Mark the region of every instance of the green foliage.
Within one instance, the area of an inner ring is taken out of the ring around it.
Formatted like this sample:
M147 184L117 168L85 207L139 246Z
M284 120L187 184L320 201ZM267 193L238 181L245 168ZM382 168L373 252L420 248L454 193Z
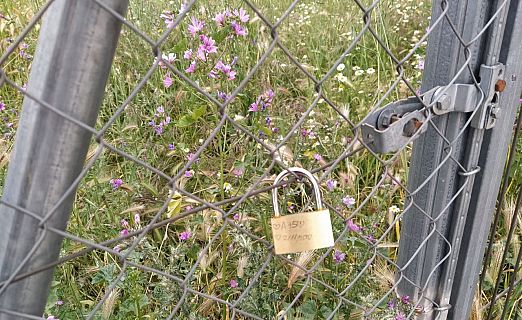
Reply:
M228 319L232 313L225 305L191 293L184 294L181 284L184 280L189 288L232 303L256 280L237 307L271 320L288 307L287 319L324 319L336 310L333 319L361 318L361 311L338 298L331 288L341 292L363 271L361 276L343 298L365 307L377 306L375 314L385 319L412 307L400 305L395 297L379 301L391 286L382 275L383 270L393 274L394 267L383 259L374 259L371 243L391 227L392 231L383 240L391 246L374 249L394 261L400 224L389 225L403 205L404 193L388 178L374 191L384 172L383 164L367 152L359 152L342 161L321 183L324 199L341 213L332 215L334 232L337 236L345 229L348 218L363 229L359 232L349 231L334 249L346 254L344 261L336 262L330 254L313 276L330 287L301 276L291 287L287 284L291 268L288 263L271 255L263 240L271 240L269 220L274 212L268 192L240 201L233 198L267 185L281 169L275 164L267 176L263 176L275 159L251 137L261 138L268 147L278 145L285 135L290 137L275 158L288 164L313 169L338 159L354 139L353 126L342 119L346 117L355 124L362 120L397 78L393 61L368 32L322 85L322 93L339 108L342 116L317 96L314 83L277 46L225 111L241 128L225 122L196 162L185 172L180 171L222 119L219 108L167 68L158 68L104 135L104 141L170 176L180 175L175 184L192 194L193 198L170 191L167 180L118 154L105 150L80 185L67 232L98 243L118 237L124 229L131 232L141 230L152 221L169 221L145 235L137 244L137 236L110 245L124 254L129 253L128 261L163 271L161 275L126 265L121 279L123 264L113 255L97 250L62 264L56 270L46 312L62 319L83 319L106 293L109 297L94 319L166 319L183 296L177 319ZM351 1L308 1L301 1L278 29L278 39L309 73L321 80L364 27L361 10ZM249 9L248 34L244 37L231 36L230 28L219 28L212 19L225 8L245 7L242 1L198 1L189 15L205 21L205 32L217 42L218 54L209 54L207 62L198 61L196 72L184 74L217 100L224 102L217 92L232 93L269 48L272 40L270 29ZM149 45L125 27L118 46L97 126L102 127L133 91L154 61ZM370 18L375 31L395 56L404 57L424 33L430 12L429 6L420 0L398 1L385 0L376 6ZM5 181L7 161L2 161L2 153L10 154L24 96L6 85L0 88L0 102L6 103L6 110L0 112L0 182ZM177 12L180 2L132 0L127 19L156 40L167 29L159 15L165 10ZM27 0L19 1L8 0L0 3L0 9L8 18L0 21L0 52L4 52L9 44L6 39L18 35L41 3ZM169 36L161 48L163 54L177 54L172 64L183 73L191 61L183 58L184 52L192 48L195 53L201 40L188 34L187 18ZM309 186L279 192L283 212L299 212L311 209ZM22 58L18 47L5 64L6 74L21 86L27 82L31 59ZM419 86L422 74L418 67L426 51L423 44L404 65L405 77L415 86ZM284 13L291 1L255 0L254 4L273 22ZM409 151L405 151L389 168L390 174L400 181L406 181ZM219 60L232 65L236 79L208 77ZM195 197L212 203L223 202L218 208L226 212L236 206L225 221L220 211L208 208L190 215L186 212L201 205ZM62 257L83 249L81 244L66 239L62 248ZM383 103L413 94L403 85L399 85ZM37 32L36 28L26 39L28 56L34 54ZM316 105L295 133L293 126L315 100ZM346 206L342 200L346 196L354 197L356 206ZM116 189L111 186L110 179L121 178L124 183ZM317 250L310 263L315 262L326 250ZM353 217L354 209L369 197L362 209ZM251 105L259 101L266 104L253 112ZM520 171L516 168L512 180L519 184ZM305 292L291 305L292 300L306 284ZM397 301L397 308L386 307L387 300ZM168 75L173 84L166 89L163 82ZM266 97L270 89L274 91L273 102ZM116 289L108 293L108 287L116 281ZM93 154L96 144L93 140L89 155ZM255 239L237 229L246 229ZM335 182L335 188L328 187L327 181ZM191 236L182 240L182 232ZM231 280L237 281L237 287L231 286ZM518 155L515 164L522 163Z

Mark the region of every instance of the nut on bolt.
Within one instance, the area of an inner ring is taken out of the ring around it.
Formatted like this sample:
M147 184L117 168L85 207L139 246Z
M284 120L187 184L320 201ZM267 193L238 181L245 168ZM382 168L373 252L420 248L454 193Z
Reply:
M449 95L445 94L438 99L438 100L435 105L437 109L442 110L448 110L450 106L451 102L451 98Z
M495 91L499 92L503 92L505 90L506 86L506 81L501 79L500 79L496 82L495 87Z

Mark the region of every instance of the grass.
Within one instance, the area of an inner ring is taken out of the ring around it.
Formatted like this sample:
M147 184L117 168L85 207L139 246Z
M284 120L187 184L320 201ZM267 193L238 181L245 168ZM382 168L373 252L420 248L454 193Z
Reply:
M269 186L279 169L277 165L260 181L274 159L254 139L227 122L188 172L179 172L220 121L218 109L209 100L166 69L159 68L103 136L107 142L170 176L182 174L177 186L208 202L227 202L220 207L225 212L238 205L225 224L220 211L209 208L190 215L185 213L201 204L193 198L175 193L161 219L182 217L149 233L129 256L129 260L181 278L191 274L188 284L191 288L227 301L236 300L252 281L261 265L268 264L249 293L239 304L239 309L272 319L289 305L307 281L300 277L291 287L287 286L290 270L289 264L280 259L272 259L265 245L235 228L236 224L262 239L272 239L268 219L274 213L269 193L262 193L241 203L226 200L245 194L258 181L260 186ZM400 211L406 194L388 179L377 189L384 166L367 152L359 152L342 161L321 183L325 201L338 210L339 215L333 215L334 234L340 234L348 217L363 228L359 234L350 231L334 249L347 256L340 263L329 255L314 275L319 281L313 281L296 304L288 309L287 319L322 319L335 310L335 319L360 319L360 310L345 302L337 309L339 301L324 283L342 292L372 257L366 238L379 238ZM117 257L106 252L93 251L57 267L45 313L64 319L80 319L85 317L106 293L108 297L96 315L96 319L164 319L184 293L172 279L129 266L114 291L106 291L122 269ZM148 224L169 196L168 182L149 170L106 149L80 185L67 232L98 243L118 237L122 232L138 230ZM231 117L268 145L277 145L317 96L314 83L277 46L227 110ZM310 74L321 79L364 27L360 9L350 2L330 0L324 2L302 1L277 30L281 41ZM228 38L229 29L219 28L211 19L222 9L245 7L241 1L198 1L190 15L206 22L205 30L217 41L218 53L188 76L217 99L217 91L231 93L270 46L270 31L249 8L248 36ZM365 33L359 43L322 87L326 96L354 123L358 123L391 86L396 76L393 61L369 33ZM354 138L350 125L321 98L301 127L287 142L278 160L310 169L319 167L338 158ZM107 91L96 127L101 129L145 75L154 60L149 46L130 30L124 28L111 72ZM429 22L430 6L419 0L401 1L382 1L372 16L372 25L388 48L398 57L404 56L421 37ZM384 259L377 257L344 297L363 307L372 307L393 285L394 267ZM4 181L23 96L4 85L0 90L0 100L8 107L2 112L0 158L0 181ZM128 19L154 39L166 29L160 15L164 10L177 10L179 3L152 0L131 2ZM0 53L8 46L7 38L17 36L42 2L25 0L19 6L8 0L0 5L0 10L7 18L0 21ZM232 315L228 306L188 293L178 315L181 319L229 319ZM163 52L177 54L173 64L182 71L190 65L182 54L189 48L196 48L200 40L189 36L187 19L162 45ZM31 62L17 48L4 67L8 76L21 85L26 83ZM295 212L307 209L310 191L306 185L281 192L283 209ZM254 4L273 22L284 13L291 1L255 0ZM406 76L412 85L419 87L422 74L418 67L426 50L423 45L405 66ZM218 59L229 65L235 58L236 80L211 79L207 76ZM400 227L398 222L378 249L383 256L395 260ZM396 180L406 181L410 150L405 150L388 168ZM408 312L412 306L397 301L394 308L386 308L386 302L396 298L392 295L378 306L375 317L392 319L400 312ZM514 192L510 192L496 246L504 244L507 222L516 216L510 211ZM265 111L249 112L250 105L269 90L276 92L273 100ZM493 258L483 294L476 304L486 303L491 295L494 270L499 270L498 260ZM65 239L62 249L62 257L80 251L85 246ZM383 103L412 95L402 83ZM25 40L28 54L33 55L38 34L36 29ZM124 253L135 237L111 245ZM516 252L522 231L520 225L511 251ZM352 196L356 205L347 207L342 200ZM203 249L209 245L197 268L192 269ZM121 179L123 184L115 189L111 185L111 179ZM317 250L311 260L315 261L326 250ZM168 75L173 84L165 89L164 81ZM507 281L514 273L507 268L504 274ZM337 186L331 190L326 186L328 179ZM354 210L364 202L362 209L353 217ZM89 155L93 156L96 146L93 141ZM185 241L180 238L183 232L191 235ZM159 130L158 123L171 120Z

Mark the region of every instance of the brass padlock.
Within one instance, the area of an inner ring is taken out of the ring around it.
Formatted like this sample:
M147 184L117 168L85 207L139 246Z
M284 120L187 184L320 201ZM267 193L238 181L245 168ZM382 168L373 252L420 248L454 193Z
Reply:
M285 254L303 252L328 247L332 247L334 243L330 214L328 209L323 209L319 186L313 175L307 170L300 168L290 168L281 172L275 179L274 184L278 184L283 178L291 174L304 175L312 184L315 196L317 207L317 211L299 213L290 215L280 216L278 200L278 195L277 188L272 189L272 194L274 209L274 216L271 220L271 225L275 250L275 254Z

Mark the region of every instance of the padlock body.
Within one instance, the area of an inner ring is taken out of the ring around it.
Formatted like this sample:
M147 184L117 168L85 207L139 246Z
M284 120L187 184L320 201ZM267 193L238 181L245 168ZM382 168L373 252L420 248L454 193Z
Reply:
M287 254L313 250L333 246L334 242L329 209L317 211L300 213L276 217L271 218L271 226L273 235L275 251L276 254Z

